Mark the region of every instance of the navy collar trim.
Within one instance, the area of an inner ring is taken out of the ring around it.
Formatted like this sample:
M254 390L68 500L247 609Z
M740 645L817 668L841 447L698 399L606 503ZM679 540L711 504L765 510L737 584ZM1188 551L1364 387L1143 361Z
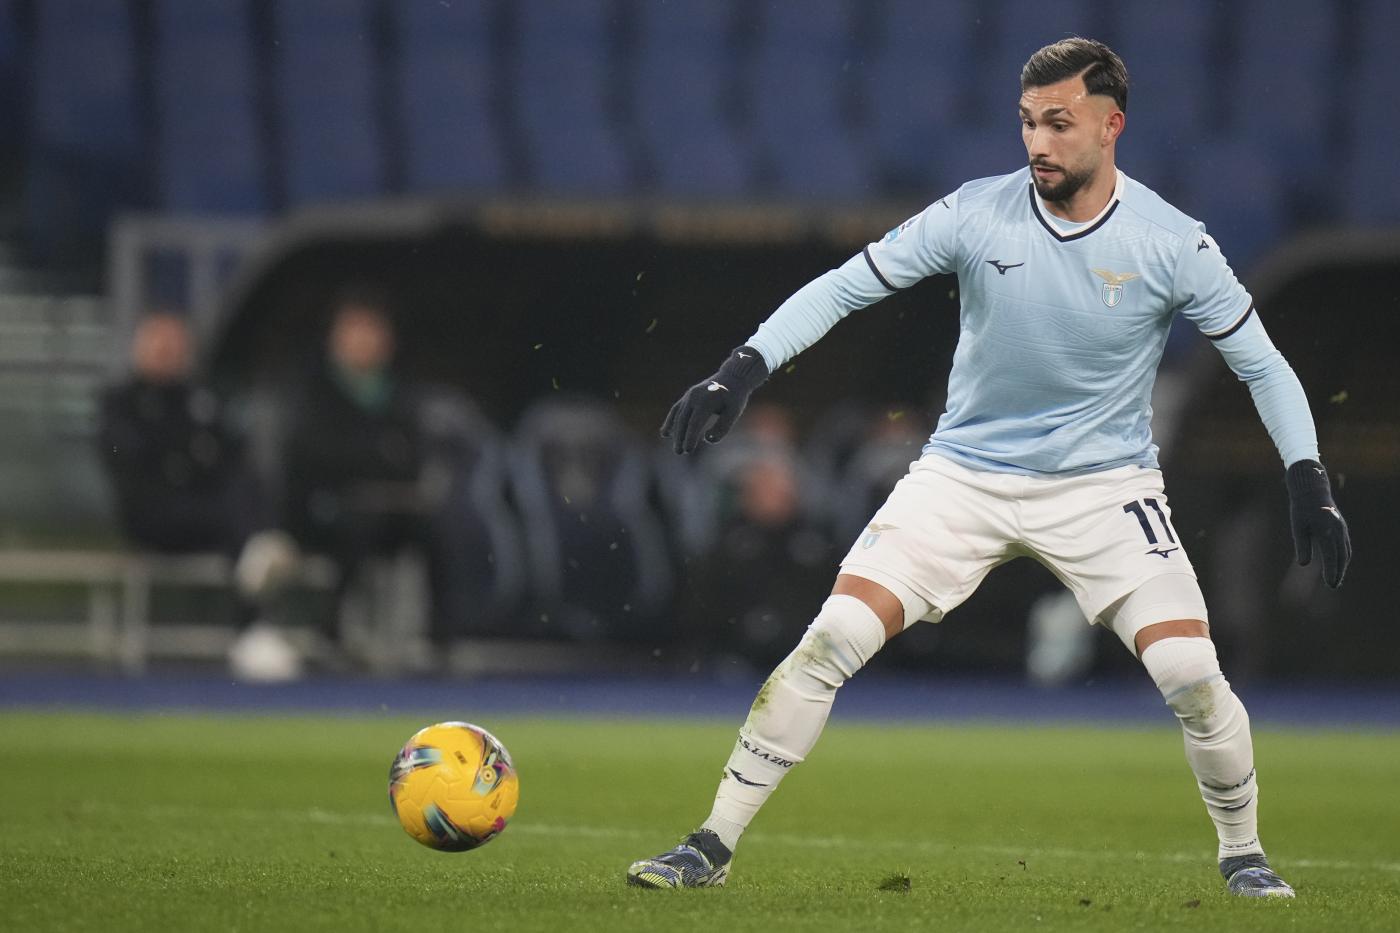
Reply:
M1122 199L1115 199L1098 221L1086 228L1070 234L1062 234L1041 212L1032 181L1027 187L1032 212L1036 218L1046 230L1060 242L1067 242L1086 237L1106 224L1113 215Z

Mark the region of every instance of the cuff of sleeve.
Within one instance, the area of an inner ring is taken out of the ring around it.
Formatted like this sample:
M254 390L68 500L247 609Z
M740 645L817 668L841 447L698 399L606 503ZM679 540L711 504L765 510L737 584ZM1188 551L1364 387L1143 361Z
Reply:
M1318 461L1305 459L1291 464L1286 471L1285 478L1287 488L1291 496L1313 493L1320 491L1330 494L1330 481L1326 470Z
M761 352L758 348L746 344L733 350L721 369L726 376L738 380L751 390L762 384L771 373Z
M759 331L746 342L745 347L756 350L761 356L769 376L786 362L786 357L779 352L772 349L763 338L762 332L763 326L761 325Z

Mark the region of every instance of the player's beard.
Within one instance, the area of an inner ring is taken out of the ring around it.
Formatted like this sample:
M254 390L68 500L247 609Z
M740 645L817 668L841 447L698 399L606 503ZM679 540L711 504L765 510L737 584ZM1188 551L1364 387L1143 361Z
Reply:
M1074 171L1062 166L1053 166L1062 172L1060 181L1050 184L1043 182L1032 172L1032 179L1037 192L1044 201L1054 203L1061 203L1069 201L1079 191L1093 179L1095 172L1094 168L1083 169L1079 171ZM1050 163L1042 162L1031 162L1032 166L1039 165L1050 168Z

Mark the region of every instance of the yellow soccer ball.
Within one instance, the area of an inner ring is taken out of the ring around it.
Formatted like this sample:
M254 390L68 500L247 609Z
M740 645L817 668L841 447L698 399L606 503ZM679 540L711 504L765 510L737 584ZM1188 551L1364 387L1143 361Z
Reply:
M519 797L519 781L508 751L493 735L478 726L463 722L447 722L428 726L413 735L398 754L390 768L389 798L404 831L422 844L443 851L464 851L480 847L502 832L515 812Z

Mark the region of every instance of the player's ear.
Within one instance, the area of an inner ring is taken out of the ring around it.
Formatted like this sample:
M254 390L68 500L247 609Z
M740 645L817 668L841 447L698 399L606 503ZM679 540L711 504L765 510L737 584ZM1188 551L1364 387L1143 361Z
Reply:
M1120 136L1125 126L1126 117L1123 111L1115 108L1109 113L1104 121L1101 140L1102 145L1107 146Z

